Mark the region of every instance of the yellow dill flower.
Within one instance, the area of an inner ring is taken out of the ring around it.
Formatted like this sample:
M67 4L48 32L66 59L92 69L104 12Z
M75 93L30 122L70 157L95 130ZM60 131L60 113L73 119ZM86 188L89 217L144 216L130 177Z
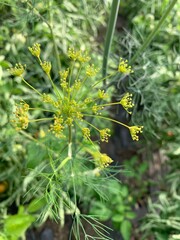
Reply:
M49 103L53 103L54 100L52 99L50 95L44 93L43 92L42 97L43 102Z
M69 68L66 70L64 70L59 72L61 79L61 81L66 81L67 78L69 73Z
M121 57L120 59L120 63L119 64L118 71L125 74L129 74L134 72L131 67L132 66L128 66L128 60L123 60Z
M100 136L102 142L108 142L108 139L110 136L109 132L110 134L110 129L106 128L105 129L99 130Z
M37 57L38 59L40 56L41 51L40 46L42 46L38 43L35 43L32 47L28 47L28 48L32 55Z
M49 75L51 70L51 63L46 61L45 61L40 64L42 68L47 75Z
M88 104L92 102L93 101L92 98L89 97L85 99L84 102L86 104Z
M99 88L98 93L98 98L103 99L107 98L108 96L107 92L106 94L104 90L100 90Z
M83 63L88 62L89 62L91 58L89 57L87 53L84 53L82 54L81 50L80 53L78 57L79 62Z
M11 121L15 127L17 131L24 129L26 129L28 126L29 120L28 115L29 105L26 103L22 102L21 101L20 106L17 106L15 112L14 112L16 119L12 119Z
M16 66L14 67L13 67L9 69L8 69L11 74L12 75L16 76L20 76L24 73L26 65L23 66L22 64L18 63L14 65Z
M73 126L73 118L69 117L68 117L65 122L65 124L67 124L69 126Z
M133 140L138 141L139 140L139 136L136 134L142 133L143 126L130 126L129 128L131 136Z
M100 169L102 169L109 166L113 161L110 157L106 154L99 153L95 160L95 162Z
M93 107L92 105L92 112L96 114L101 114L98 112L104 108L103 106L98 106L96 103Z
M82 84L83 83L79 80L75 80L75 81L72 87L72 90L79 90L81 88Z
M86 128L82 128L82 132L84 137L87 139L91 138L90 137L90 129L85 127Z
M92 77L96 75L99 70L98 68L97 70L94 66L94 64L90 65L89 64L86 68L86 75L90 77Z
M68 51L68 57L75 61L76 60L78 59L81 54L81 51L75 51L74 48L69 48Z
M132 112L128 110L134 106L134 104L132 102L132 94L128 93L126 93L120 101L120 103L126 111L130 114L132 114Z
M63 133L64 126L62 125L63 121L63 118L62 117L54 116L54 124L52 125L50 125L50 131L52 131L53 135L54 133L56 137L61 137L63 136L62 131Z

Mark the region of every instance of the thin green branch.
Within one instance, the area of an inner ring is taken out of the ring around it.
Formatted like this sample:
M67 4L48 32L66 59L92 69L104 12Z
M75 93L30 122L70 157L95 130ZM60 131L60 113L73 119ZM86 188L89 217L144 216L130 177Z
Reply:
M118 12L119 8L120 0L113 0L112 6L111 9L110 17L109 19L107 31L105 41L105 46L103 59L102 76L105 77L106 77L107 73L107 67L109 55L112 42L112 40L114 33L116 23L117 19ZM106 81L104 79L104 85L106 85Z
M52 38L54 47L55 55L58 67L59 72L61 69L61 65L60 58L58 52L57 45L55 40L55 36L53 30L52 21L52 17L50 12L52 11L49 10L50 23L45 19L33 5L28 1L27 0L27 4L31 9L48 27L50 31ZM49 4L50 6L50 3Z
M151 42L158 32L161 27L165 21L168 15L178 0L172 0L172 2L171 2L161 18L154 30L153 30L145 40L143 44L137 51L133 57L130 61L131 66L132 65L140 54L144 51Z

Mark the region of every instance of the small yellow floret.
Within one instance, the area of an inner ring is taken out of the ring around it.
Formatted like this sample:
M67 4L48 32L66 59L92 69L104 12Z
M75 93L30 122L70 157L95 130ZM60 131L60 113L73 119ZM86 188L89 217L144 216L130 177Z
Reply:
M80 50L80 55L78 57L79 62L84 63L90 61L91 58L89 57L87 53L82 53Z
M96 75L99 70L100 69L96 69L94 66L94 64L90 65L89 64L86 68L86 75L92 77Z
M56 137L61 137L63 136L62 131L63 133L64 126L62 125L63 121L63 118L62 117L54 116L54 124L52 125L50 125L50 132L51 130L53 134L54 133Z
M37 57L38 59L40 57L41 49L40 48L40 44L39 43L35 43L32 47L28 47L28 48L32 55Z
M123 60L121 57L120 59L120 63L119 64L118 71L125 74L129 74L135 72L133 71L131 66L128 66L128 60Z
M42 101L48 103L53 103L54 101L50 95L43 93L42 96Z
M67 78L69 73L69 68L66 70L64 70L59 72L61 79L61 81L66 81Z
M139 136L136 134L142 133L143 126L131 126L130 128L129 126L130 133L133 140L138 141L139 140Z
M28 126L29 120L28 115L29 105L27 103L21 102L19 107L18 105L16 108L16 111L14 112L16 119L11 120L11 121L15 127L17 131L24 129L26 129Z
M97 114L101 114L98 112L104 108L103 106L98 106L96 103L93 107L92 105L92 109L93 113Z
M106 128L104 129L103 129L99 131L101 140L103 142L108 142L108 140L110 136L110 129Z
M113 161L110 157L106 154L99 153L96 159L95 160L96 163L99 168L102 169L109 166Z
M84 137L87 139L91 138L90 137L90 129L88 128L82 128L82 132Z
M98 98L103 99L107 98L108 96L107 92L106 94L104 90L100 90L99 88L98 93Z
M42 68L47 75L49 75L51 70L51 63L46 61L45 61L40 64Z
M81 54L81 51L75 51L74 48L69 48L68 51L68 57L75 61L76 60L78 59Z
M130 114L132 114L132 112L128 110L134 106L134 104L132 102L132 94L128 93L126 93L120 101L119 103L121 104L126 111Z
M23 66L22 64L18 63L15 65L15 67L9 69L9 71L12 75L16 76L20 76L24 73L26 65Z

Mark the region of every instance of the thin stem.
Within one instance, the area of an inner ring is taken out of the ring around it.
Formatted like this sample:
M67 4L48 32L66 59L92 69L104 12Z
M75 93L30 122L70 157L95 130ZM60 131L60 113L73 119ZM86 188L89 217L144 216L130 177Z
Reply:
M55 119L53 118L41 118L39 119L33 119L28 121L30 122L34 122L45 121L49 121Z
M72 127L70 126L68 126L69 133L68 146L68 156L71 160L72 156Z
M99 132L99 129L97 128L93 125L87 121L83 119L84 123L85 122L93 128Z
M55 112L55 111L41 108L29 108L29 110L39 110L47 112Z
M113 119L106 117L105 117L98 115L84 114L82 115L86 116L93 117L104 119L109 121L114 122L123 126L129 129L129 126L123 123Z
M115 105L119 105L121 103L119 102L113 102L115 103L111 103L96 105L102 107Z
M21 78L26 85L27 85L37 93L41 96L43 95L36 89L31 85L22 77Z
M53 41L53 42L55 53L56 60L57 62L59 72L61 69L61 64L58 52L57 46L55 40L54 32L53 31L53 27L51 25L39 12L28 0L27 3L27 4L34 12L48 27L50 31ZM49 9L49 14L51 14L51 12Z
M62 100L62 96L61 96L59 91L57 87L54 83L50 75L51 74L47 74L48 77L51 83L55 93L57 97L59 96Z
M69 79L68 80L68 85L70 89L70 83L71 85L73 71L75 63L75 61L73 61L70 71Z
M92 87L93 89L96 85L105 80L108 78L109 78L116 74L117 72L110 74L105 77L104 77L94 84L93 83Z
M102 75L104 78L107 74L107 67L109 55L112 42L113 34L114 36L115 25L117 20L118 12L119 8L120 0L113 0L111 8L110 19L109 19L107 31L105 41L105 46L103 60ZM106 85L106 81L104 79L104 85Z
M137 51L133 57L130 61L131 66L132 65L140 54L144 51L151 42L154 37L155 37L159 30L161 26L162 26L168 15L174 6L176 4L177 0L172 0L172 2L171 2L161 18L154 30L153 30L145 40L143 44Z
M61 63L59 55L57 46L55 37L53 29L53 17L51 13L51 8L50 10L51 6L51 1L52 0L48 1L49 14L50 24L50 28L49 28L51 33L54 46L54 49L57 62L58 70L59 72L61 69ZM52 1L53 3L53 0Z

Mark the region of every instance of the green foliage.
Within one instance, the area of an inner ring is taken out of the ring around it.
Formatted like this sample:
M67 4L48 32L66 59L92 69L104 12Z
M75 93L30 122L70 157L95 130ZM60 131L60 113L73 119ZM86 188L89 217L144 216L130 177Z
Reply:
M108 191L108 195L106 200L95 198L94 197L92 202L91 200L90 213L91 214L95 216L100 220L103 221L111 220L116 229L120 231L125 240L129 240L131 236L131 231L132 227L131 222L130 220L134 219L136 215L135 214L132 210L131 208L132 202L132 198L129 193L128 188L128 187L117 182L117 180L110 180L106 183L104 183L103 191Z
M14 240L18 240L20 237L24 237L25 236L25 232L30 225L35 221L35 218L31 215L25 212L25 210L23 206L19 206L19 210L17 214L12 215L8 215L4 218L3 225L4 225L3 228L4 236L3 234L2 239Z

